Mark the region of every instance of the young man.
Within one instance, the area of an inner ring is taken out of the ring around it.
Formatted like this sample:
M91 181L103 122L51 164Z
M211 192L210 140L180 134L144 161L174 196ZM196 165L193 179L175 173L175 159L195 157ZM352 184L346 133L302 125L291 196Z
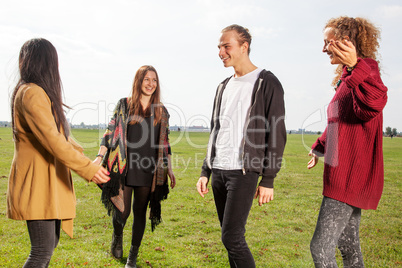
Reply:
M286 131L284 122L285 112L282 86L278 79L270 72L256 67L249 59L251 36L248 29L238 25L232 25L223 29L219 44L219 56L225 67L234 67L234 75L226 79L219 85L216 93L211 124L211 130L207 153L197 185L197 189L202 198L208 191L207 184L212 173L212 186L216 207L222 230L222 241L227 250L231 267L255 267L254 259L245 240L245 227L254 196L261 205L273 200L273 181L281 166L281 162L286 140ZM262 178L257 188L258 178L261 174Z

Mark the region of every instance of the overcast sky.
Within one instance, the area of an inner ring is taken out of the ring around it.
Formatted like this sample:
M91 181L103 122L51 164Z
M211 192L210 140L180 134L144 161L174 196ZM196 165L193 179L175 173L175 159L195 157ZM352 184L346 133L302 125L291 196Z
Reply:
M330 65L328 56L322 52L323 43L322 30L328 19L342 15L365 17L382 29L381 52L382 79L388 88L388 103L384 110L384 128L390 126L402 131L401 107L402 95L402 56L401 49L402 27L402 0L345 0L331 1L315 0L295 1L283 0L279 1L261 0L238 1L234 0L158 1L117 0L113 1L81 1L31 0L27 1L1 0L0 8L0 121L10 121L10 94L16 84L18 53L25 40L40 36L51 41L58 51L61 76L63 82L66 104L74 108L66 114L73 124L87 123L95 124L108 122L112 110L119 99L129 95L136 70L143 65L152 65L157 69L162 87L162 101L168 108L171 115L171 125L200 125L209 126L214 95L218 83L233 73L233 68L224 68L218 56L217 46L221 29L228 25L236 23L249 28L253 37L250 56L253 63L259 67L272 71L280 80L285 91L286 123L288 129L324 130L326 122L325 110L334 93L331 84L335 67Z

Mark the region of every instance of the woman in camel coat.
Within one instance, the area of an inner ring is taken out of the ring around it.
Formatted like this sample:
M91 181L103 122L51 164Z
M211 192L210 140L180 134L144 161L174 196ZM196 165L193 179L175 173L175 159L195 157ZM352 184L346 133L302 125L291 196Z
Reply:
M63 111L61 97L61 83L58 68L57 52L51 43L44 39L33 39L26 42L21 49L19 60L20 79L13 93L12 100L12 122L15 145L14 156L11 168L7 193L7 216L12 219L19 220L26 220L31 243L31 252L24 267L47 267L54 250L58 243L61 225L63 230L71 237L73 236L73 227L72 223L75 216L75 196L70 169L88 181L92 181L98 184L107 182L109 178L106 170L94 164L82 154L82 148L69 138L68 124Z

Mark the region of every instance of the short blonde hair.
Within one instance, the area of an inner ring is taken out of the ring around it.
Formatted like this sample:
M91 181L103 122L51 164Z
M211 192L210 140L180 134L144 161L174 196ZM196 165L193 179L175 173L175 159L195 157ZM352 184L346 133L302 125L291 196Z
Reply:
M222 33L230 31L236 31L238 35L238 41L240 45L241 45L246 42L248 43L248 54L250 54L250 49L252 38L252 37L248 29L239 25L235 24L233 24L231 25L226 27L220 32Z

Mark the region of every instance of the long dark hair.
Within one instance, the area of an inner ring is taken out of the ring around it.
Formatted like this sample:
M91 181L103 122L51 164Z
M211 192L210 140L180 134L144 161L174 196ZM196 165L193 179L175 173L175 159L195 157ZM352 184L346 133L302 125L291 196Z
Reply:
M22 84L33 83L41 87L47 94L52 104L52 111L59 133L61 130L61 126L64 130L64 134L67 140L69 133L69 127L63 110L63 106L70 108L62 102L62 86L58 66L58 57L56 49L48 40L41 38L37 38L26 41L20 50L19 59L19 70L20 78L13 92L11 105L13 134L14 138L18 140L18 134L15 128L14 121L14 103L15 97Z
M129 115L133 117L129 124L135 124L142 121L144 117L150 116L152 112L150 108L154 108L154 120L153 124L155 125L160 122L161 117L160 100L160 84L158 74L156 70L153 66L148 65L144 65L137 70L134 80L131 95L129 98ZM140 101L142 93L141 87L144 79L146 75L150 70L156 74L157 82L157 86L155 91L151 97L149 106L144 111Z

